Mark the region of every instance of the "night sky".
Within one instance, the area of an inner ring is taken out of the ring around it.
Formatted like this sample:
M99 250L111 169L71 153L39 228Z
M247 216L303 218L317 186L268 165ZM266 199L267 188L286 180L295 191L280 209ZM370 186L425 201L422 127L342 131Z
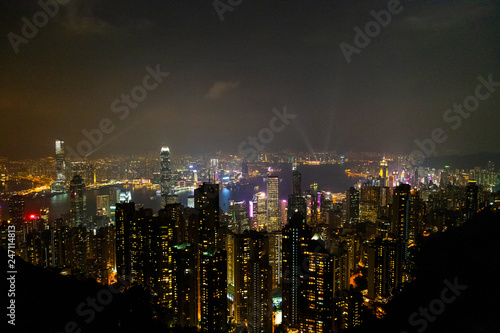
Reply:
M256 136L273 118L273 107L297 115L266 147L272 149L402 152L406 154L416 148L414 140L428 138L434 128L441 127L449 137L437 147L437 153L459 152L500 151L500 86L455 131L443 119L443 113L455 103L462 103L467 96L473 95L480 75L500 83L500 1L402 1L402 11L391 16L391 22L347 63L339 45L342 41L354 45L355 28L374 20L369 12L387 9L389 1L265 1L243 0L220 18L211 1L103 1L69 1L31 38L19 45L17 55L8 37L10 32L22 36L23 16L30 21L41 8L35 1L2 0L0 6L1 37L0 52L0 156L16 159L54 155L54 138L61 137L73 148L84 138L82 131L97 128L102 119L109 118L114 126L89 157L102 157L112 153L138 153L158 150L163 143L176 152L189 153L224 151L236 153L238 145L250 135ZM113 112L112 103L142 83L148 67L155 69L157 65L167 75L128 115Z

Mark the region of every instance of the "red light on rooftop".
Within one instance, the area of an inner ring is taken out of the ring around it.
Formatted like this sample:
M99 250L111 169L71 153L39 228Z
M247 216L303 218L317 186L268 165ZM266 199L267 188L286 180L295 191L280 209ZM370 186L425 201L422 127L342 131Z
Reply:
M35 219L36 217L36 215L32 214L30 215L30 219Z

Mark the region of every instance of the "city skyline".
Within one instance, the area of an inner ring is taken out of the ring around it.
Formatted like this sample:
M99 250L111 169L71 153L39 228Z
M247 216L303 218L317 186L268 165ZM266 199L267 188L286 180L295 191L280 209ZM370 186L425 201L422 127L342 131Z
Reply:
M0 6L0 252L7 277L7 305L3 313L9 332L122 333L238 333L499 332L495 277L499 275L500 181L500 0L369 0L335 1L165 0L111 2L94 0L2 0Z
M51 320L47 324L58 329L63 321L85 331L96 324L93 319L111 320L109 316L95 314L100 308L116 309L112 302L117 288L127 295L140 290L141 300L156 313L122 325L128 329L146 324L157 325L153 331L240 332L322 332L339 333L368 330L374 325L383 325L397 294L406 293L423 281L420 273L429 266L422 264L418 252L427 251L429 242L468 228L474 220L500 211L499 175L493 162L467 170L447 166L441 169L414 165L410 155L353 154L349 157L325 152L319 162L306 155L285 153L269 156L259 153L257 161L248 162L245 157L216 156L172 158L170 147L162 146L153 158L94 161L64 159L64 142L58 139L53 148L57 158L50 160L46 168L30 167L27 163L2 161L0 208L0 242L14 259L9 269L28 264L78 279L90 279L102 286L95 299L89 298L75 308L76 319ZM23 305L27 298L15 298L16 278L24 279L26 273L11 272L9 324L25 327ZM327 175L318 171L325 168L341 172L351 186L333 194L324 184ZM458 296L469 287L466 271L453 279L447 275L444 284ZM455 300L441 296L440 309ZM314 172L313 182L302 174L308 168ZM35 179L49 182L45 187L33 185ZM412 327L429 325L420 321L409 321ZM429 304L430 311L437 316L441 313ZM14 190L21 185L31 188L26 191ZM122 327L120 322L109 327Z

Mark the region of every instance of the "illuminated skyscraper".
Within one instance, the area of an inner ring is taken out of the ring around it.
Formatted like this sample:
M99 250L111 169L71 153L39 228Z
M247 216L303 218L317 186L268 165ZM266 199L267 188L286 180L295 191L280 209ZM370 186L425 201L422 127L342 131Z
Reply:
M380 187L375 185L363 184L361 188L360 195L360 202L359 206L360 212L360 222L370 222L375 224L378 216L380 203Z
M233 239L234 245L234 279L234 316L236 324L244 325L248 318L248 302L249 294L248 296L250 273L249 263L250 257L250 233L248 232L242 234L236 234Z
M80 226L85 225L87 221L86 212L86 189L85 184L81 176L75 175L72 179L70 183L70 217L72 226Z
M158 250L158 219L153 216L153 210L141 208L135 212L135 215L131 228L131 249L132 277L138 284L143 285L145 289L155 290L158 279L158 258L157 254Z
M197 258L198 256L197 283L198 321L203 332L211 332L224 331L227 321L227 252L223 250L218 249L218 239L217 234L220 228L219 185L210 183L203 183L194 192L196 219L196 242L198 245Z
M194 192L195 204L195 208L198 212L197 216L198 234L199 239L198 242L201 253L216 248L216 233L219 228L220 222L219 191L219 184L204 183L197 188Z
M12 222L16 227L17 230L21 230L22 225L25 221L25 206L24 197L19 195L15 195L10 198L8 206L9 213L9 217Z
M234 235L234 249L235 253L234 262L234 317L237 324L244 325L248 322L249 332L270 332L272 307L270 297L272 287L271 276L271 267L268 259L269 241L268 234L264 232L258 232L253 230L242 234Z
M264 192L259 192L254 195L252 202L254 203L249 207L253 209L252 213L253 221L253 228L259 231L266 230L267 226L266 216L267 212L266 205L267 204L266 195Z
M249 240L250 246L250 259L248 263L249 271L248 310L248 320L249 332L262 333L272 331L272 303L271 299L272 283L272 269L269 264L268 255L269 244L267 235L264 233L253 233Z
M238 202L233 200L229 200L229 208L228 212L230 216L230 230L237 234L243 233L246 230L250 230L249 204L244 201Z
M466 193L465 212L466 218L469 219L478 212L478 187L476 183L476 181L469 181L469 182L466 188Z
M301 194L301 174L296 170L296 166L294 164L293 168L292 177L293 186L291 196L290 194L288 199L287 218L287 222L289 222L294 213L299 213L305 218L307 218L307 206L305 198Z
M227 255L226 251L217 250L203 251L200 256L200 277L199 281L200 289L200 293L199 297L200 303L200 324L202 332L226 332L227 318Z
M294 169L292 173L292 195L296 196L300 196L301 194L301 173Z
M280 229L279 231L269 232L269 263L272 269L272 285L273 289L279 288L282 284L282 264L283 266L282 257L282 233Z
M120 203L116 204L116 263L118 276L124 277L128 280L130 280L132 262L131 264L131 239L132 227L135 216L135 204L133 203Z
M307 240L300 243L303 257L302 267L304 274L300 281L299 294L299 298L298 321L301 332L308 332L323 333L332 332L333 300L333 267L332 258L324 246L323 242L315 240Z
M394 189L393 198L393 203L392 210L393 208L392 225L394 234L396 234L398 245L398 270L397 275L399 279L396 283L398 284L403 281L402 269L406 267L409 259L408 248L410 225L411 187L407 184L402 184Z
M174 272L173 267L173 246L177 244L177 230L176 226L182 214L180 205L171 205L167 204L164 209L161 209L158 213L159 222L158 229L159 227L157 240L159 253L158 260L158 268L159 272L158 285L158 295L160 304L169 308L173 308L174 294L173 295L174 287L174 280L173 276Z
M343 291L340 296L335 298L334 313L334 332L342 332L347 331L362 324L363 320L362 311L363 313L363 295L358 291L352 290L347 291Z
M64 193L66 184L65 167L65 160L64 141L56 138L55 145L55 153L56 159L55 163L56 177L55 181L51 185L51 192L56 193Z
M388 186L388 164L384 157L382 161L380 163L380 177L382 178L383 182L382 186Z
M290 220L294 213L300 213L302 216L307 217L307 208L306 199L302 196L298 196L290 195L288 199L287 217L287 221L290 222Z
M169 195L173 194L172 181L172 176L170 156L170 149L165 146L161 148L160 157L160 178L161 196L162 202L161 204L163 208L167 203Z
M219 160L217 159L210 159L209 180L210 178L214 183L218 180L219 176Z
M397 255L397 244L395 240L387 238L386 239L376 238L374 242L368 247L368 297L375 300L378 296L384 298L389 296L396 285L397 284L399 259Z
M158 219L154 217L152 209L146 209L142 208L136 211L134 202L116 204L116 260L118 276L120 276L127 280L132 280L150 290L158 290L158 238Z
M359 191L358 191L353 187L352 187L346 192L347 208L347 216L346 220L348 224L352 226L353 225L357 224L359 221L359 211L360 207L359 196Z
M304 258L301 246L301 243L311 238L311 232L303 216L299 213L294 213L286 226L282 229L283 237L282 250L283 270L283 322L285 326L289 328L298 328L299 322L298 314L299 308L299 289L301 276L304 274L302 266Z
M100 216L110 216L110 200L109 195L99 195L101 196L97 196L96 201L97 199L96 205L97 203L97 215Z
M269 176L267 179L267 231L272 232L281 230L281 227L279 215L279 180L278 176Z
M193 327L197 325L197 302L195 301L196 297L196 260L195 249L193 245L189 243L185 243L173 246L171 257L172 257L173 279L172 285L173 287L173 303L174 319L176 324L182 327Z

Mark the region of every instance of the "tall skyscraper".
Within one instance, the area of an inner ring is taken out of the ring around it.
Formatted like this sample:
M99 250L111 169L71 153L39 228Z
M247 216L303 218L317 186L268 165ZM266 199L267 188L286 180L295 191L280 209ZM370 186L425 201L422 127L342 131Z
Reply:
M352 290L347 291L343 291L339 296L335 298L334 313L335 318L334 319L333 332L344 332L349 330L362 324L363 320L362 311L363 313L363 295L358 291Z
M66 188L66 176L65 174L66 170L65 161L64 141L56 138L55 145L55 163L56 179L52 182L51 187L51 192L56 193L64 193Z
M167 307L172 308L174 301L174 264L173 249L175 245L184 243L184 235L182 223L182 206L179 204L168 204L158 212L158 232L157 241L159 250L158 263L159 276L158 281L158 295L160 303ZM187 252L192 253L194 249L190 248ZM179 253L187 253L184 250Z
M281 230L281 227L279 215L279 180L278 176L269 176L267 179L267 231L272 232Z
M10 198L8 206L9 213L9 217L12 222L16 227L17 230L21 230L22 225L25 221L25 206L24 197L19 195L15 195Z
M271 276L271 267L268 260L269 242L268 234L264 232L259 232L253 230L240 234L234 235L234 317L237 324L244 325L248 324L250 332L269 332L272 316L271 317L272 309L270 305L270 294L272 289Z
M244 201L238 202L233 200L229 200L229 207L228 212L230 216L230 224L229 226L230 230L237 234L243 233L246 230L250 230L251 224L250 226L249 208L249 204Z
M375 224L379 213L380 201L380 187L374 185L364 184L361 186L360 197L360 202L359 206L360 212L360 222L370 222Z
M87 220L86 211L86 187L84 181L80 175L75 175L72 179L70 183L70 194L69 192L70 200L70 214L71 226L79 226L86 225Z
M298 213L305 217L307 217L307 206L306 199L302 196L298 196L290 195L288 199L287 218L289 224L290 220L294 213Z
M271 297L272 285L272 269L269 264L268 255L269 244L267 235L264 233L253 233L249 240L250 246L250 259L248 264L249 270L248 310L248 320L249 332L257 333L272 332L272 311L273 309Z
M249 297L248 292L249 288L250 272L249 262L250 258L250 231L242 234L236 234L233 239L234 245L233 247L234 251L234 275L234 316L236 324L245 325L248 319L248 305Z
M220 224L219 190L219 185L205 182L194 191L195 205L195 209L197 210L198 240L199 247L202 252L208 251L216 247L216 234Z
M388 164L384 157L382 161L380 163L380 177L381 177L383 182L382 186L388 187L388 176L389 178L388 171Z
M128 281L130 278L132 269L131 256L131 241L132 227L135 217L135 204L133 203L117 203L116 206L115 218L116 228L116 263L118 276L125 277Z
M217 159L210 159L209 175L209 179L215 183L219 178L219 160Z
M283 322L286 328L299 329L299 320L298 316L299 306L299 290L301 275L304 274L302 266L304 256L301 247L301 243L311 238L311 232L303 216L299 212L292 215L287 225L282 229L283 237L282 245L283 275Z
M262 192L257 192L254 196L252 201L253 203L250 208L254 210L252 211L253 225L253 229L257 230L262 231L267 229L267 219L266 221L267 213L267 207L266 209L267 202L266 193Z
M327 333L332 331L333 303L333 267L332 258L329 253L324 247L323 242L316 240L306 240L301 243L301 251L304 259L302 263L303 274L300 281L299 294L299 298L298 321L301 332Z
M466 218L469 219L478 212L478 187L476 183L476 181L469 181L469 182L466 188L466 193L465 212Z
M110 216L110 200L109 195L98 195L96 199L97 211L97 215L100 216Z
M161 191L162 207L164 207L167 203L169 195L173 194L172 179L171 163L170 158L170 148L165 146L161 148L160 155L160 185Z
M196 241L198 245L197 257L198 257L197 283L198 319L202 332L216 332L225 330L227 321L227 252L220 249L218 235L220 227L219 184L203 183L199 188L194 191L197 232Z
M360 207L359 196L359 191L357 191L354 187L350 187L350 189L346 192L347 208L347 216L346 220L349 225L356 225L359 221L359 211Z
M297 196L301 196L301 173L295 169L294 169L292 173L292 195Z
M307 205L306 200L301 194L301 174L296 170L296 166L294 164L292 175L292 194L288 198L287 218L287 222L289 222L294 213L300 213L306 220L307 216Z
M368 298L375 299L378 297L384 298L389 296L396 285L399 278L398 274L399 268L398 270L399 263L397 242L395 240L388 238L384 239L377 237L373 243L368 248Z
M282 284L282 264L283 266L282 257L282 233L280 229L279 231L269 232L269 263L272 269L272 285L273 289L279 288Z
M153 210L141 208L135 212L135 217L132 221L130 243L131 241L131 262L132 266L131 273L132 277L138 284L143 285L145 289L156 290L156 286L158 281L158 224L158 219L153 216Z
M200 289L199 299L200 303L200 324L202 332L227 332L227 255L226 251L216 249L202 252L200 256L200 277L199 281Z
M174 323L182 327L193 327L197 325L197 311L196 292L196 260L195 247L189 243L185 243L178 245L174 245L171 254L172 260L173 280L172 284L173 288L172 293L174 317ZM160 276L160 281L163 279Z
M393 204L392 208L393 212L392 221L393 233L396 235L398 244L398 250L399 262L397 276L399 277L399 281L395 282L398 284L404 281L403 276L402 269L406 268L409 261L408 244L409 240L410 224L411 189L410 185L406 184L402 184L394 189L393 198Z

